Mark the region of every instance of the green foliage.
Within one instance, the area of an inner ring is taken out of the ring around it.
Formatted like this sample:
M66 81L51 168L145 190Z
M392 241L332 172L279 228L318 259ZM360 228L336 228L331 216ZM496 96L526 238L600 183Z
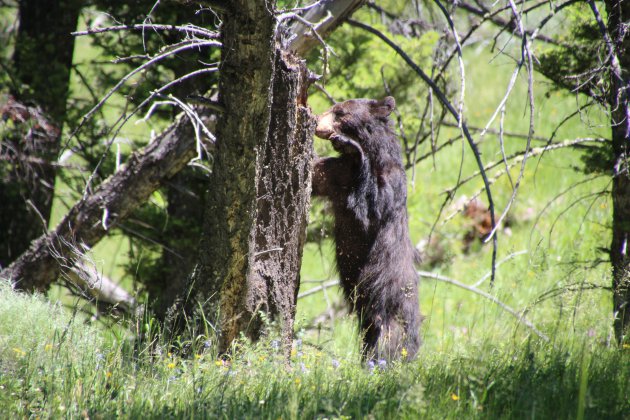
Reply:
M551 89L564 89L571 92L578 92L583 93L601 102L605 102L605 95L607 83L605 68L601 66L600 56L603 46L600 32L586 4L571 9L567 13L566 19L570 22L566 36L562 37L563 44L547 49L540 55L537 70L554 82Z

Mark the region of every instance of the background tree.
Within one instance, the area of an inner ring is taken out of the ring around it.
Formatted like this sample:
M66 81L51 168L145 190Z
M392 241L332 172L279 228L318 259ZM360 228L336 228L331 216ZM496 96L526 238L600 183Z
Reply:
M3 118L13 120L13 129L3 133L0 149L0 200L3 204L0 208L0 230L3 234L0 243L0 267L6 266L27 249L31 241L47 230L54 194L55 177L57 172L55 164L61 148L61 132L66 119L66 101L69 91L70 75L74 49L74 37L69 34L76 29L82 2L73 0L63 0L52 3L38 0L24 0L19 2L19 22L13 50L13 57L3 81L9 83L12 98L2 110ZM33 107L29 112L25 110L26 105Z

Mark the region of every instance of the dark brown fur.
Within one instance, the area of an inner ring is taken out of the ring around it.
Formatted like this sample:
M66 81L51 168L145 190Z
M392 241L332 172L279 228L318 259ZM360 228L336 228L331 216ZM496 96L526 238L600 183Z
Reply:
M313 179L313 195L328 197L332 205L335 218L334 236L336 244L336 258L342 287L346 298L358 316L363 336L363 356L367 359L414 359L420 343L419 330L421 319L419 311L417 279L414 263L416 252L410 240L408 229L406 175L403 167L400 147L388 117L395 105L394 98L388 97L381 101L358 99L336 104L319 118L316 135L330 140L341 156L318 159L315 164Z

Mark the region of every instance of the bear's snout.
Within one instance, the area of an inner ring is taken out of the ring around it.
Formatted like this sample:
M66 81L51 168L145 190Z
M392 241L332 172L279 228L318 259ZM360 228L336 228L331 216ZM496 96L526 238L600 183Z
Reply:
M317 126L315 132L316 136L325 139L329 139L334 133L334 129L333 125L334 121L334 117L333 113L329 111L317 117Z

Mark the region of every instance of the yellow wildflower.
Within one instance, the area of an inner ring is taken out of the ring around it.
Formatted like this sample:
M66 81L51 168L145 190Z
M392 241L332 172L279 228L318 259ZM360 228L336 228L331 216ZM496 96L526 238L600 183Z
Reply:
M45 347L45 351L48 351L52 350L53 347L52 344L46 344Z
M171 362L167 364L167 368L169 369L173 369L176 365L175 363Z
M457 401L459 400L459 396L457 394L453 393L451 394L451 398L453 401Z
M221 360L216 360L215 363L215 365L219 367L223 366L223 364Z
M112 372L111 371L107 371L105 374L106 377L109 378L112 376Z
M407 357L408 353L406 348L403 347L401 353L401 354L403 358Z

